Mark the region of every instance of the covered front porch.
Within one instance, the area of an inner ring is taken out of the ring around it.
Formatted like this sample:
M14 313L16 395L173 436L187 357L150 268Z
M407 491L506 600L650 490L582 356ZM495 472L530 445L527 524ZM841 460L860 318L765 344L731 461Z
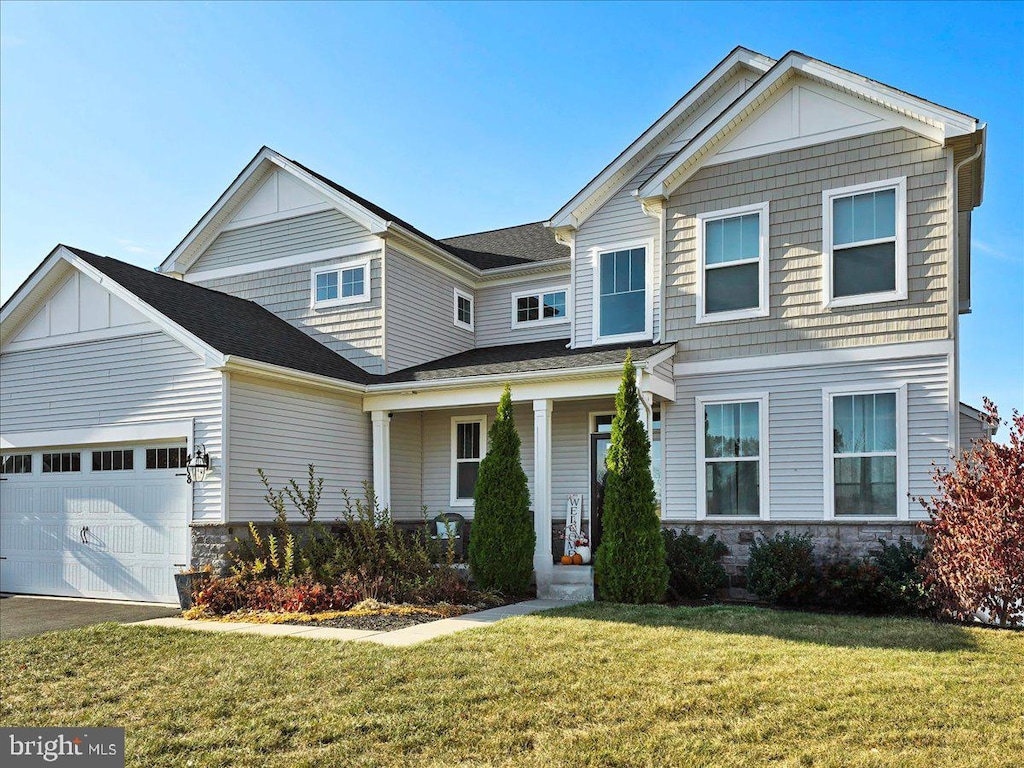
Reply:
M380 505L389 509L396 520L418 520L444 513L461 515L467 522L468 536L472 536L473 490L479 465L487 450L487 430L493 422L504 383L511 383L516 424L522 442L521 459L529 484L536 537L534 567L539 597L593 597L591 566L556 566L564 552L563 532L570 497L581 496L582 529L592 537L599 534L599 486L625 353L625 349L585 350L591 365L514 371L515 360L504 370L475 373L467 366L458 366L459 377L437 376L445 367L419 371L420 378L392 384L389 391L376 391L365 398L364 407L371 414L373 430L373 483ZM664 373L655 369L671 357L672 345L649 345L633 351L645 420L654 439L660 440L657 415L663 402L674 399L674 386ZM660 474L660 457L655 456L655 474ZM538 358L531 358L526 365L537 365Z

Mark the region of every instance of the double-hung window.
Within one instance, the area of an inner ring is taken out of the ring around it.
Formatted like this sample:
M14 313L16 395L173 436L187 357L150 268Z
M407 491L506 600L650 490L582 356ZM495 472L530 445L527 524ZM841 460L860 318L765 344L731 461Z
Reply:
M700 517L767 517L769 508L768 493L768 394L738 396L730 399L697 398L698 506Z
M907 513L905 485L905 455L903 430L906 390L902 387L895 390L860 391L850 392L826 391L825 396L826 427L825 452L826 463L825 473L830 482L826 489L827 507L834 518L855 517L905 517Z
M313 269L311 275L312 307L316 309L366 302L370 300L369 260Z
M906 179L902 178L832 190L823 191L824 306L839 307L903 299L907 298L906 183Z
M639 245L596 252L596 327L595 340L606 341L651 337L651 298L648 283L648 265L649 245Z
M564 323L569 321L567 300L568 292L566 288L561 287L536 291L516 293L512 294L513 314L512 322L513 327L546 324Z
M454 287L453 292L454 299L453 304L454 318L454 324L459 327L472 331L474 328L474 297L471 295Z
M760 204L697 215L697 237L699 266L697 308L697 322L711 322L768 316L769 312L768 284L769 224L769 203Z
M472 506L475 488L481 460L486 453L486 417L480 416L458 417L452 419L451 490L451 505L456 506Z

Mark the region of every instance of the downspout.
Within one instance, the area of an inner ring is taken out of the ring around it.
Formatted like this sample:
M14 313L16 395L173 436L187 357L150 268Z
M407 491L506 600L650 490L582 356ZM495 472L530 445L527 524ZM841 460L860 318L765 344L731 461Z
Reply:
M951 231L953 240L952 255L952 269L949 324L953 342L952 401L953 425L951 450L955 456L959 451L960 441L959 418L960 387L959 348L959 249L959 171L967 165L976 161L983 155L985 146L985 137L983 133L981 141L973 154L953 166L951 183L952 191Z

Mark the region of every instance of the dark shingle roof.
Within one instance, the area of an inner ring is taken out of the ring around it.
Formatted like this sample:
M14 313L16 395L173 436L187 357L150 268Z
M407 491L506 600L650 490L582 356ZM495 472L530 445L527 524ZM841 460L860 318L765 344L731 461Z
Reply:
M642 361L672 347L672 343L656 344L642 342L629 345L613 345L573 349L567 348L568 339L478 348L389 374L380 378L378 383L422 382L443 379L577 368L604 365L620 365L624 362L627 349L632 349L634 361Z
M236 356L354 383L365 384L377 378L318 342L308 335L254 302L202 287L76 248L68 247L71 252L112 279L151 307L223 354Z
M455 251L459 257L481 269L486 269L569 257L570 249L556 241L552 230L540 222L447 238L440 241Z
M386 221L391 221L421 237L451 255L481 270L569 257L569 248L556 242L552 231L539 222L438 240L395 215L299 162L288 157L288 160L334 190L351 199Z

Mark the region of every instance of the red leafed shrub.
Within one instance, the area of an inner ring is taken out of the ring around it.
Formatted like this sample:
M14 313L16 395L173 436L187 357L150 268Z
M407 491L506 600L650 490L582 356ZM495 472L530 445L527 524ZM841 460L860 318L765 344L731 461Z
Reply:
M321 583L308 576L299 577L286 584L268 579L246 579L236 576L212 580L195 596L195 604L209 609L211 613L221 615L244 609L258 611L311 613L330 610L346 610L361 600L363 595L357 579L350 575L345 575L332 585Z
M215 578L208 581L194 594L194 605L206 607L214 614L223 614L230 613L245 606L249 599L249 589L251 585L244 582L238 577L233 576L224 578Z
M1008 444L977 440L972 449L961 454L949 469L937 468L933 476L939 491L935 498L919 500L929 512L932 521L924 524L931 541L930 552L925 562L926 583L932 587L944 610L955 618L970 619L977 610L984 610L1002 625L1016 625L1024 621L1024 415L1014 410ZM996 406L986 398L985 407L989 421L994 425L1000 423Z

